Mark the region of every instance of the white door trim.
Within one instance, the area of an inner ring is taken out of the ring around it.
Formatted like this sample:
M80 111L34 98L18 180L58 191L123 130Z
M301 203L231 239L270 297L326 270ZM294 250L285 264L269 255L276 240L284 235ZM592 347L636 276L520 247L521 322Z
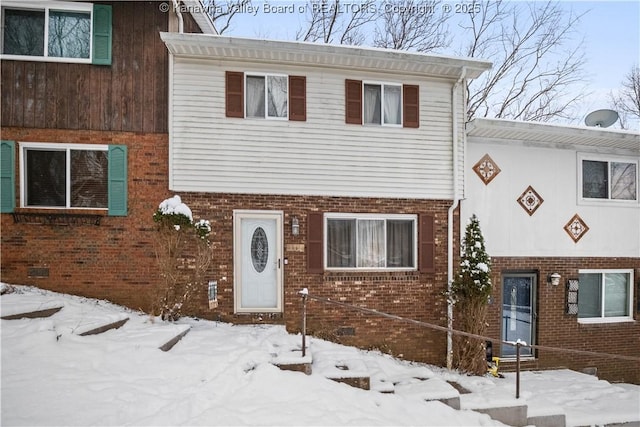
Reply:
M266 210L233 210L233 262L234 282L233 286L234 296L234 313L281 313L283 310L283 252L283 221L284 215L282 211ZM275 252L276 256L276 288L277 298L276 307L260 308L243 308L242 305L242 243L242 232L241 221L244 219L267 219L276 221L276 240L275 244L276 248Z

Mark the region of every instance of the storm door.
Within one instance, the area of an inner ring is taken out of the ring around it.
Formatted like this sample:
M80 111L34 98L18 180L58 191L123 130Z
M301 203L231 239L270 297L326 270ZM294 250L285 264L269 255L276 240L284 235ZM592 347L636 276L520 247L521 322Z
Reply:
M528 344L534 344L535 334L535 301L536 275L532 273L511 273L502 275L502 341L516 342L519 340ZM513 345L501 344L501 357L511 358L516 356L516 347ZM533 356L532 348L527 347L521 347L520 356Z
M235 211L234 216L234 273L235 312L282 312L282 213L270 211Z

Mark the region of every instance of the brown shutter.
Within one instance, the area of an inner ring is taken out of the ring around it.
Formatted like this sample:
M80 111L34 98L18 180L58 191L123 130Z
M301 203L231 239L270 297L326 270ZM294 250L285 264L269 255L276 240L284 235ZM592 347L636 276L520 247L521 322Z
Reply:
M410 128L419 128L419 86L415 85L403 85L403 126Z
M226 107L226 117L231 117L244 118L244 74L241 72L235 72L227 71L226 74L225 95Z
M294 121L306 121L306 76L289 76L289 120Z
M345 103L346 123L351 124L362 124L362 81L358 80L347 80L345 82Z
M419 219L420 223L419 234L419 270L422 272L435 272L435 221L433 216L422 214Z
M323 255L323 230L324 226L323 219L323 213L319 212L310 212L307 216L307 273L321 273L324 271Z

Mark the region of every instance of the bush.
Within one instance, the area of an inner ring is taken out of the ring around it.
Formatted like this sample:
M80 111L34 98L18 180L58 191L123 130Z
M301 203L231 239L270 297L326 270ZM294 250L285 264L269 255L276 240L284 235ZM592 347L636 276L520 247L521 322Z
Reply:
M210 223L204 219L194 223L191 211L181 200L179 196L175 196L162 202L152 218L159 228L156 237L156 257L160 271L161 280L156 286L151 306L153 315L159 316L164 320L176 320L186 314L196 314L200 297L204 298L206 288L205 283L205 275L212 261L212 250L208 237L211 231Z
M460 265L449 296L456 310L457 327L466 332L482 336L486 334L488 308L488 301L492 291L491 274L491 260L486 251L484 240L477 217L473 214L466 228L461 250L462 249ZM458 368L462 371L478 375L484 375L487 369L486 356L486 350L484 340L462 336L457 336L455 342L454 358Z

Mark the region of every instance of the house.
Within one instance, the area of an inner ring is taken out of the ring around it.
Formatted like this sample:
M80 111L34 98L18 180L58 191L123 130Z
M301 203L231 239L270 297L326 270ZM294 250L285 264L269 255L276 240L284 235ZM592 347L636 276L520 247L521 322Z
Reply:
M592 354L551 351L543 348L522 348L524 366L541 369L563 367L594 371L605 379L638 383L640 379L640 324L638 320L640 305L640 201L639 193L640 134L599 128L575 127L492 119L475 119L467 125L467 149L465 199L461 204L461 219L477 214L492 263L493 297L489 335L513 342L519 339L529 344L634 357L636 361L598 356ZM509 359L515 356L515 346L494 346L494 354Z
M151 217L159 202L169 195L167 176L168 137L168 87L169 57L159 32L174 31L213 33L214 29L199 1L189 0L190 12L170 7L171 2L124 2L2 1L1 100L1 275L4 282L26 284L62 292L107 299L135 308L143 308L149 305L148 291L157 280Z
M214 317L233 322L284 322L290 331L300 331L302 302L299 293L304 287L314 296L443 326L447 324L446 290L455 239L454 212L463 189L464 81L477 77L490 67L490 62L366 48L162 32L161 36L170 54L169 188L192 208L195 217L211 220L214 263L210 280L216 284ZM415 360L444 364L447 341L443 332L370 315L311 299L307 308L307 331L348 344L380 349Z

